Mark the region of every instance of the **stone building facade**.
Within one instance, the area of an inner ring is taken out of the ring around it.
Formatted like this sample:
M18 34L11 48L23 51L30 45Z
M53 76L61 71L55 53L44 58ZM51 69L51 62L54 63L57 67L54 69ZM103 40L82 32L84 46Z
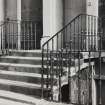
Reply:
M100 1L102 0L0 0L0 18L1 24L5 21L16 21L14 20L22 21L26 20L30 21L30 20L40 23L39 28L41 32L39 35L37 39L36 46L37 44L37 49L41 49L41 46L56 33L64 26L67 24L74 18L80 14L86 14L98 17L98 16L103 17L104 17L104 7L105 7L103 2L101 3ZM94 63L92 63L91 72L89 72L90 74L87 73L88 69L89 69L88 66L84 69L79 72L81 72L80 79L80 100L82 104L86 105L86 100L89 100L92 105L97 105L98 101L98 79L99 79L97 75L98 75L99 65L97 58L93 58L96 59ZM78 99L79 96L77 96L77 79L76 75L73 75L71 81L71 86L72 90L71 95L72 98L71 99L72 103L76 103ZM104 83L105 78L104 69L104 63L105 61L103 57L102 70L102 90L104 90L105 86L104 87L105 81ZM103 92L102 94L102 103L104 103L103 105L105 104L104 98L105 94ZM18 49L21 44L27 44L24 42L18 41ZM96 28L96 34L97 32L97 28L98 26L96 22L96 26L94 29ZM85 85L87 84L91 84L89 88ZM17 33L21 32L20 31L20 29L18 27ZM30 31L32 31L32 35L34 33L35 35L34 29ZM24 35L24 26L21 31L22 31ZM83 25L86 29L87 31L87 26ZM30 33L28 38L32 38L34 36L30 37ZM89 75L90 75L91 73L91 77L86 76ZM31 25L27 28L30 29ZM54 46L56 46L56 43L54 43ZM95 22L92 23L95 24ZM69 33L68 36L69 38Z

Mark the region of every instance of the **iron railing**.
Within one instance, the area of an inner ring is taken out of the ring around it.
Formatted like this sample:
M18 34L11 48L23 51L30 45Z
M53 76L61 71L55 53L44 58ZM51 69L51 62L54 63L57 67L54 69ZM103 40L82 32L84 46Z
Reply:
M40 40L42 33L42 27L41 23L39 23L35 21L27 20L18 21L12 20L14 21L8 21L2 22L4 23L0 25L0 34L1 38L0 39L1 39L0 44L1 42L1 50L9 49L14 50L28 50L39 49L40 47Z
M42 97L46 97L49 100L55 101L60 101L72 103L80 105L88 105L92 104L92 84L91 86L92 81L95 63L95 61L92 56L93 53L94 57L94 58L99 59L99 91L99 104L101 104L102 97L101 96L102 91L101 88L101 68L102 70L101 64L102 56L102 52L104 52L104 45L105 41L104 30L102 22L104 20L97 18L99 17L84 14L80 14L82 15L79 15L75 18L68 24L65 26L58 32L46 42L43 44L42 49ZM83 55L85 53L88 57L86 58L85 59ZM48 90L47 94L44 93L44 90ZM94 53L98 53L97 57ZM43 79L46 78L46 80Z

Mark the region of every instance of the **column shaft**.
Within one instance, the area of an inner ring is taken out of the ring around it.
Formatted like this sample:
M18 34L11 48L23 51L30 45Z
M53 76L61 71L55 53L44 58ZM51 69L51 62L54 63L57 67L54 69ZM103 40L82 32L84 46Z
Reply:
M41 45L45 42L58 31L62 28L63 24L63 1L61 0L43 0L43 37L41 43Z
M21 33L21 0L17 0L17 14L18 26L18 50L22 49L21 48L21 41L20 37Z
M4 0L0 0L0 23L1 25L4 20ZM4 40L2 39L1 38L2 38L1 35L4 35L2 34L1 33L1 32L0 32L0 49L1 51L1 40ZM1 31L2 31L2 27L0 27L0 30Z

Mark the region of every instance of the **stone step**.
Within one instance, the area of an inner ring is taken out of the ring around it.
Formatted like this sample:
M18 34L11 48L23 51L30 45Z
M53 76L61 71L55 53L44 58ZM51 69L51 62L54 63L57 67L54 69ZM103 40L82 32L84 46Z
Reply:
M41 72L42 74L41 67L42 67L41 64L42 59L41 56L41 50L25 51L11 51L13 50L9 51L9 55L1 56L0 59L0 90L3 90L18 93L24 94L37 97L41 97L41 79L42 81L41 75L42 77ZM45 66L46 71L45 69L44 72L44 87L45 87L47 83L51 84L51 78L47 79L47 77L46 75L48 71ZM50 94L51 88L50 90L51 87L47 88L44 88L44 97L46 97ZM54 75L54 83L53 83L56 88L57 83L57 79Z
M9 63L1 63L0 61L0 69L2 70L13 71L24 72L35 73L39 73L40 75L41 71L41 65L35 65L27 64L23 64Z
M0 98L0 105L34 105L36 105L31 103L25 102L20 102L16 100L12 100L8 99ZM4 103L5 103L6 104L4 104Z
M5 63L9 63L7 62L11 63L22 64L28 64L37 65L41 65L42 63L42 58L40 57L27 57L13 56L1 56L0 58L0 62ZM68 63L67 59L62 59L60 60L56 58L55 57L53 61L53 65L55 65L55 66L59 65L59 63L66 67L67 65L67 61ZM78 59L71 59L71 66L73 66L77 64L78 64ZM49 57L48 61L46 57L44 60L44 64L45 66L48 62L49 65L51 65L51 61ZM82 61L82 59L79 60Z
M6 104L7 105L22 105L26 104L33 105L40 105L37 103L40 103L41 99L37 98L27 95L21 94L22 93L17 93L5 90L0 90L0 99L2 99L3 101L0 100L0 103L0 105L5 105L4 104L5 103ZM4 102L3 104L1 104L2 101L3 103ZM10 102L7 104L6 102ZM19 104L20 102L22 104ZM9 101L13 101L11 102ZM18 104L16 104L17 102ZM11 103L11 104L9 104L10 103ZM15 103L13 104L12 103Z
M10 71L0 70L0 78L3 79L14 80L19 81L32 83L39 84L41 83L41 74L32 73L22 72ZM46 80L46 75L44 75L44 83Z
M9 71L0 70L0 77L1 79L5 79L19 81L30 83L41 84L41 78L42 80L41 76L43 76L41 74L31 73L23 72ZM48 75L43 75L44 79L43 81L45 85L46 81L48 81L47 76ZM53 78L54 83L52 84L57 85L57 80L55 76L54 75L54 80ZM51 80L49 77L49 82L50 84Z
M41 51L42 50L9 50L9 55L12 56L22 56L25 57L23 56L30 57L41 57L42 56Z
M8 91L0 90L0 105L69 105L65 103L61 103L60 101L60 103L48 101L43 99L30 96L18 93L16 93ZM75 105L73 104L68 104L71 105Z
M6 63L0 62L0 70L12 71L23 72L34 73L41 74L41 65L36 65L26 64L22 64L10 63ZM44 74L47 74L47 67L48 66L44 65ZM55 65L53 69L54 69L54 72L58 71L57 70L57 68ZM50 66L49 65L49 67L50 67Z
M32 73L36 73L41 75L42 71L41 72L42 68L41 70L41 65L35 65L27 64L23 64L9 63L2 63L1 61L0 66L0 70L10 71L19 72L23 72ZM49 73L48 72L49 68L48 70L46 64L44 67L44 73L45 75ZM53 71L54 69L54 74L59 73L56 71L58 71L56 66L54 66ZM49 65L49 67L50 67L50 66ZM63 69L64 69L64 68L63 67ZM50 71L49 72L50 74Z
M33 73L24 72L10 71L4 70L0 70L0 77L1 79L5 79L19 81L30 83L41 84L42 76L41 74ZM48 83L51 83L51 79L49 77L49 79L46 77L48 76L44 74L43 76L44 80L43 81L45 85L48 80L50 82ZM53 84L55 87L57 84L57 78L54 74L53 79L54 83Z
M23 82L11 80L4 79L0 79L0 90L5 90L18 93L24 94L32 96L41 97L41 84L36 84ZM45 87L44 90L44 92L47 93L48 91L48 89L47 91Z
M15 56L1 56L0 58L0 62L2 62L9 63L7 62L11 63L22 64L30 64L37 65L41 65L42 59L41 57L29 57Z

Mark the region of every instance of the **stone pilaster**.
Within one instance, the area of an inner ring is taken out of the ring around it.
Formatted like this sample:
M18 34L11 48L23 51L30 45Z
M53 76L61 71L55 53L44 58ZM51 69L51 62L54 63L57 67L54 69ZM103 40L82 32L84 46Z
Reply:
M4 20L4 14L5 16L4 9L4 0L0 0L0 23L1 25ZM0 51L1 49L1 42L2 38L1 40L2 37L1 36L2 34L0 32ZM2 28L0 26L0 31L2 31Z
M17 0L17 14L18 26L18 49L22 48L21 47L21 42L20 38L21 26L20 27L21 23L20 24L21 20L21 0Z
M62 28L63 22L63 0L43 0L43 37L41 41L41 44L42 46L44 42L45 43L50 37L51 39L51 35L52 36L58 31Z

